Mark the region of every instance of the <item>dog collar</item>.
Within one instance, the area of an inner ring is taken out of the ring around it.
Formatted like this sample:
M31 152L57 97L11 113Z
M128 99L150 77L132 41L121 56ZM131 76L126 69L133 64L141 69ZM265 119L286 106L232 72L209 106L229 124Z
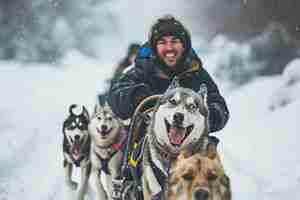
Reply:
M125 143L127 136L127 131L124 129L126 128L121 128L120 132L119 133L120 137L118 137L117 142L107 146L101 146L97 145L97 147L104 150L105 148L107 151L108 156L107 158L103 158L95 151L94 151L96 156L97 156L101 163L101 170L103 170L106 174L110 174L110 171L108 167L108 164L110 160L117 152L122 150L125 144ZM123 161L123 158L122 159Z
M115 142L115 143L110 144L106 146L103 146L95 144L98 148L103 149L108 149L110 148L114 150L122 150L125 144L125 142L127 138L128 133L127 132L125 129L126 128L121 128L121 130L119 132L120 137L117 137L117 138Z

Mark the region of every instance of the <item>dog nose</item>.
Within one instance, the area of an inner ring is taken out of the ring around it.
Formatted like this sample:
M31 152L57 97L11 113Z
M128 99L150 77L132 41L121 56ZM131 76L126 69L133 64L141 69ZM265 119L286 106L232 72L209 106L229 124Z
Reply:
M173 117L174 122L177 123L181 124L183 122L184 118L184 114L179 112L176 112Z
M197 200L207 200L209 196L209 192L207 190L199 189L200 190L196 190L194 193L194 199Z
M74 139L75 137L75 140L79 140L80 138L80 136L79 135L75 135Z
M108 127L107 126L107 125L103 125L102 124L101 129L105 131L105 129L106 131Z

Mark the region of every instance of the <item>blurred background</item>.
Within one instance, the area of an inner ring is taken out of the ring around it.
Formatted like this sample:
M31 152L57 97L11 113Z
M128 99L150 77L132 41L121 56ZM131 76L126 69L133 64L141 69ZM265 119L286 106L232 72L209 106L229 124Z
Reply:
M177 0L160 2L156 0L150 2L134 0L130 1L112 0L34 0L28 1L8 0L0 0L0 60L17 60L21 62L58 63L70 50L76 50L87 56L99 59L118 59L125 51L130 42L146 42L149 28L155 19L163 14L170 13L181 19L191 32L193 37L194 48L207 50L217 43L227 40L237 45L248 46L249 58L256 65L257 73L262 75L280 73L288 61L299 55L300 26L299 15L300 2L296 0L225 0L221 1L215 0L200 1L196 0L183 1ZM237 64L244 61L236 58L240 52L233 52L229 62Z
M212 48L222 49L234 45L237 50L224 51L224 54L229 54L218 72L219 77L227 79L233 79L239 83L248 81L255 75L267 75L281 73L288 62L299 55L300 26L299 15L300 2L296 0L225 0L221 1L215 0L200 1L196 0L182 1L178 0L161 2L156 0L150 2L134 0L130 1L112 0L34 0L30 1L6 0L0 0L0 60L15 60L27 63L31 62L56 64L61 61L68 52L75 50L86 56L98 59L110 59L115 60L120 59L130 42L146 42L149 28L155 19L163 14L170 13L182 20L192 34L195 50L201 49L202 56ZM236 73L245 72L242 77L235 77ZM251 69L246 66L251 61Z

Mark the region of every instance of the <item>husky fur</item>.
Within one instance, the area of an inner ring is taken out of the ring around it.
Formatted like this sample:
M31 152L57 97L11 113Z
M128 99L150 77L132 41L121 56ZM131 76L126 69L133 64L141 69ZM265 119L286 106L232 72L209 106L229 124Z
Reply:
M162 192L165 180L168 175L169 168L181 151L186 150L193 152L204 152L208 143L208 111L206 103L206 97L207 93L206 86L202 85L199 92L196 92L190 89L180 87L177 80L175 79L166 92L161 98L154 111L151 118L151 123L147 131L146 141L142 163L143 174L142 177L143 190L145 199L150 199Z
M95 106L95 110L89 125L89 131L92 141L91 151L92 173L96 190L96 199L99 200L112 199L113 188L112 181L121 177L121 167L123 158L123 154L122 150L125 143L127 137L125 129L123 125L119 119L115 116L111 109L106 102L100 106L100 102Z
M87 109L83 106L72 104L69 108L69 114L63 124L63 145L64 167L66 183L72 190L78 190L78 200L83 200L85 195L87 191L88 183L89 178L91 169L91 165L89 157L90 151L90 146L91 142L90 137L88 133L89 115ZM72 172L74 167L80 167L81 171L81 178L80 183L78 188L78 183L72 180Z

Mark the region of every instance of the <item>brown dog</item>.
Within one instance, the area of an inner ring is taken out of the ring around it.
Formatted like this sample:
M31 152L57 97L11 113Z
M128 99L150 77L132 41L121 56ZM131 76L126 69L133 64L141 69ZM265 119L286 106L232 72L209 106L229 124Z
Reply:
M171 167L170 176L169 180L165 189L164 196L164 200L227 200L231 200L231 195L229 179L225 174L221 164L219 160L216 155L213 160L207 156L202 156L201 154L197 154L190 156L186 152L180 154L177 159L176 163Z

